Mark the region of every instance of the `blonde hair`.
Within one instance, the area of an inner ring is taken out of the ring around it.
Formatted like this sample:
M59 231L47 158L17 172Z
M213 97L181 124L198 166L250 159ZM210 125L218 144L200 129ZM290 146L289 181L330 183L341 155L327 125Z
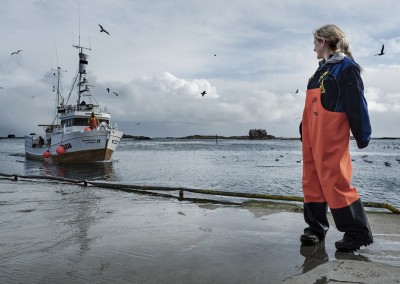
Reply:
M325 41L329 48L333 51L339 50L346 55L351 58L354 59L350 50L349 49L349 44L345 38L345 33L337 26L333 24L329 24L323 26L319 28L314 32L314 36L317 40L321 41Z

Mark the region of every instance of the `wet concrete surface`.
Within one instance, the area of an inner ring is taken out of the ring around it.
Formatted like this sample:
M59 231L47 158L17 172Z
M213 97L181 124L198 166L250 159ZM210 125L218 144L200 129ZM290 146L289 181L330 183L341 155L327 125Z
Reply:
M336 251L333 243L343 235L333 227L333 221L324 244L314 247L302 247L298 239L305 225L299 204L286 205L264 202L246 202L243 207L206 204L202 205L97 188L57 183L0 180L0 283L282 283L322 283L346 281L350 283L395 283L400 277L400 216L389 213L368 213L375 239L373 244L354 253L341 253Z

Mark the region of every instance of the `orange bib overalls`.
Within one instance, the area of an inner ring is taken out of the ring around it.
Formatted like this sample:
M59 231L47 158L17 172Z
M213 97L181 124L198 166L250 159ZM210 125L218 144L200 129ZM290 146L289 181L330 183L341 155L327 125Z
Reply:
M98 120L96 117L92 117L92 115L89 119L89 125L92 130L97 128Z
M310 227L306 229L324 238L329 226L326 215L328 205L330 208L338 231L360 234L370 233L369 225L358 194L355 188L350 186L352 174L352 167L349 149L350 129L346 114L342 112L333 112L325 110L321 103L321 88L307 90L306 100L302 120L302 141L303 163L303 174L302 181L304 197L304 213L305 221Z

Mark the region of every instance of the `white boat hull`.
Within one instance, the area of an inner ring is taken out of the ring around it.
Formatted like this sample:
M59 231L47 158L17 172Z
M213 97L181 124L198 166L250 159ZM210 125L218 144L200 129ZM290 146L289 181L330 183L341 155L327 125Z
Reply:
M99 129L91 131L81 131L53 134L51 140L51 145L36 145L34 136L25 136L25 151L27 159L39 160L51 163L87 163L99 161L106 161L111 159L112 155L119 143L123 133L117 130L111 129ZM65 152L61 154L57 154L57 147L63 146ZM44 156L44 152L50 151L50 156L46 158Z

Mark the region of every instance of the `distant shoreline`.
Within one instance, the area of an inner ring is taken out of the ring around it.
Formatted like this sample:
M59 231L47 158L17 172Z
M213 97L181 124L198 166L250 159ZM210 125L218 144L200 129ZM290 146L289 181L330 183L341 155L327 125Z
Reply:
M265 138L254 139L250 139L248 135L244 136L229 136L207 135L192 135L181 137L162 137L152 138L144 136L136 136L128 135L124 134L122 138L129 139L141 140L160 139L182 140L216 140L220 139L229 140L262 140L283 139L300 139L298 138L278 138L274 136L270 135L269 135Z
M192 135L181 137L153 137L153 138L145 136L136 136L132 135L124 134L122 139L143 140L163 139L180 140L214 140L218 139L225 140L299 140L301 137L277 137L270 135L266 138L250 139L248 135L242 136L229 136L207 135ZM371 140L400 140L400 137L378 137L376 138L371 138ZM0 139L22 139L26 137L15 137L0 137ZM352 137L349 139L354 140Z
M154 138L143 136L136 136L132 135L124 134L122 138L123 139L147 140L158 139L184 140L214 140L218 139L225 140L300 140L300 137L277 137L270 135L266 138L250 139L248 135L240 136L229 136L207 135L192 135L181 137L152 137ZM378 137L376 138L371 138L371 140L400 140L400 137ZM349 139L354 140L354 138L352 137Z

